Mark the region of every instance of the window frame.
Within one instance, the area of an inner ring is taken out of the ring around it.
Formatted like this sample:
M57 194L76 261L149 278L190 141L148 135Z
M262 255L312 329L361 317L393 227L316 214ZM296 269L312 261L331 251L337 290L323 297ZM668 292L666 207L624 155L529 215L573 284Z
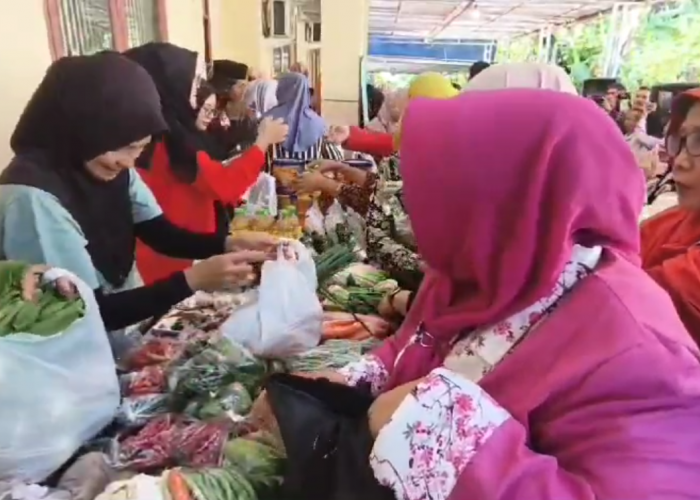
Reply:
M44 0L44 9L47 26L50 51L53 61L67 55L61 28L61 0ZM126 15L126 0L109 0L109 11L113 30L114 50L123 51L130 49L128 44L129 36ZM166 0L156 0L156 5L158 16L158 29L160 41L168 41Z

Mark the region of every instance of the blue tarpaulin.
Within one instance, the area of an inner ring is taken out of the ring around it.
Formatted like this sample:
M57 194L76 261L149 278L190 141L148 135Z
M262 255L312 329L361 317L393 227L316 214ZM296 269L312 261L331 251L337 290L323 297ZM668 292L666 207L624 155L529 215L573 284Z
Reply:
M418 38L390 38L378 36L370 36L367 55L375 57L411 59L410 58L469 63L487 59L489 45L494 45L495 42L491 42L463 40L435 40L431 43L427 43L423 40ZM496 54L493 49L490 54Z

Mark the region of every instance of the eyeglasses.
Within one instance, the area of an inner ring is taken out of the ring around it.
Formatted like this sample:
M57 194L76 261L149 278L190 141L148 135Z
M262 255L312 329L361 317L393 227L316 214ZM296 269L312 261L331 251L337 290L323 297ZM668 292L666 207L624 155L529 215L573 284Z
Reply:
M666 138L665 144L666 150L669 156L674 157L678 156L683 148L685 149L689 156L694 157L700 156L700 131L694 131L684 136L680 136L677 134L669 134Z
M214 108L206 107L206 106L202 108L202 112L206 118L214 118L216 114L216 109Z

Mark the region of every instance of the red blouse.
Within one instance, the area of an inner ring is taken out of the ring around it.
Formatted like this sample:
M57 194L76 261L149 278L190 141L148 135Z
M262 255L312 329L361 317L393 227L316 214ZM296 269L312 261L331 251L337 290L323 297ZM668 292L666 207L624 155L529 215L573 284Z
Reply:
M198 152L197 157L199 171L196 181L190 185L176 178L169 166L169 160L165 146L161 143L155 147L151 168L147 170L137 169L142 178L154 194L166 217L175 224L192 232L211 233L216 232L216 216L214 208L215 201L236 205L244 194L256 181L265 164L265 153L254 145L227 166L213 160L205 152ZM183 271L192 265L192 260L171 258L158 253L139 241L137 247L137 266L146 285L166 277L177 271Z
M363 153L368 154L375 157L382 158L390 156L395 152L394 142L394 138L392 134L373 131L356 127L350 127L350 135L343 145L346 149Z

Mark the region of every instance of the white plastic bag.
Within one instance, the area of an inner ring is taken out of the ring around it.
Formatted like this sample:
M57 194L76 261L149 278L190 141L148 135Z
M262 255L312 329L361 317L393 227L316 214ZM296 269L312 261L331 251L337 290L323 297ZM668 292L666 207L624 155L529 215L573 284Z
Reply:
M262 209L268 210L271 216L277 216L277 204L276 181L274 177L266 173L261 173L256 182L243 197L246 201L247 207L251 209L255 212Z
M60 277L67 277L76 285L78 292L85 302L85 315L64 332L50 337L44 337L27 334L15 334L0 338L0 448L0 479L11 478L32 482L41 481L57 469L86 441L92 438L111 422L119 404L120 392L110 345L92 290L74 275L64 270L53 269L44 274L45 281L53 281Z
M315 200L312 206L307 212L305 219L305 231L313 233L317 233L321 235L325 235L326 233L324 225L324 216L319 207L317 202Z
M317 281L315 265L309 251L300 242L292 241L289 245L289 250L296 254L296 258L292 258L280 249L277 260L265 262L262 267L261 280L256 299L247 305L235 311L223 324L221 328L224 336L248 349L252 354L263 357L285 357L303 352L316 346L320 342L323 311L316 293Z

